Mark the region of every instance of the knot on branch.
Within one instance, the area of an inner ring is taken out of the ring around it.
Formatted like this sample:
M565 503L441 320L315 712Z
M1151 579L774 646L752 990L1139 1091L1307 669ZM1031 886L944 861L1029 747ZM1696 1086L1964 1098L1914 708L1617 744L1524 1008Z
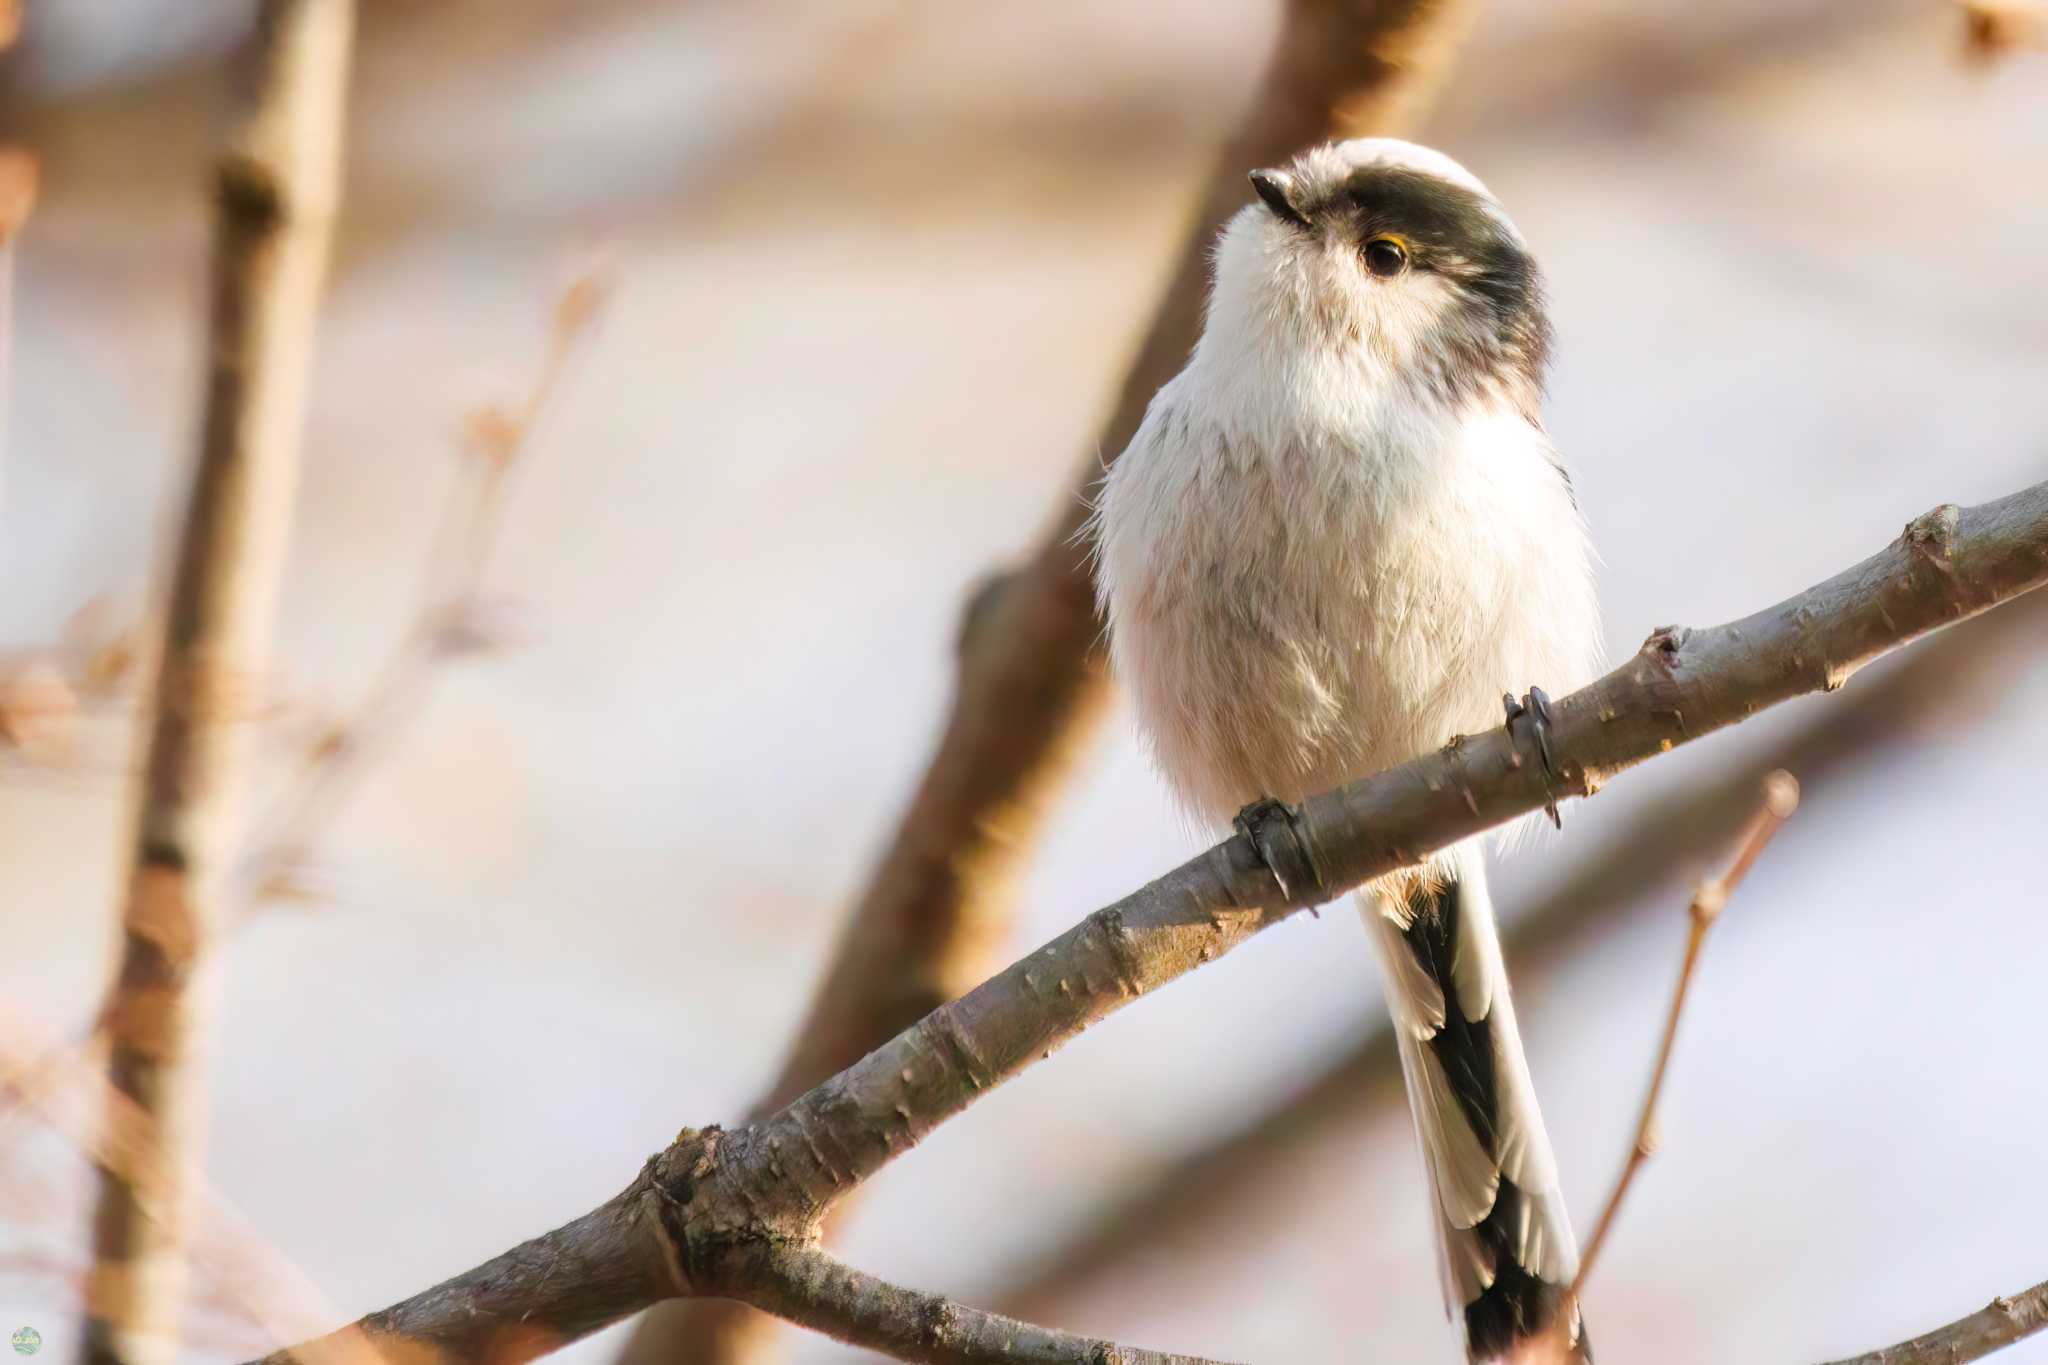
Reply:
M286 220L286 208L283 190L271 168L252 155L230 154L222 158L217 170L216 192L220 214L248 232L259 234L278 230Z
M685 1291L699 1292L715 1278L705 1231L716 1222L705 1217L704 1211L693 1207L703 1186L716 1167L725 1131L716 1124L703 1129L682 1128L671 1146L649 1159L646 1173L656 1197L655 1205L671 1273Z
M920 1340L927 1349L944 1350L957 1346L963 1338L963 1326L958 1307L941 1296L927 1294L918 1296L918 1317Z
M1688 628L1677 624L1655 627L1642 646L1640 652L1668 668L1676 664L1681 649L1693 632Z
M1291 901L1303 895L1322 891L1326 881L1301 830L1299 811L1283 802L1267 798L1244 807L1234 819L1235 828L1247 838L1284 897Z
M1954 504L1943 504L1908 523L1902 535L1902 541L1909 550L1944 573L1952 573L1955 547L1960 524L1960 509Z

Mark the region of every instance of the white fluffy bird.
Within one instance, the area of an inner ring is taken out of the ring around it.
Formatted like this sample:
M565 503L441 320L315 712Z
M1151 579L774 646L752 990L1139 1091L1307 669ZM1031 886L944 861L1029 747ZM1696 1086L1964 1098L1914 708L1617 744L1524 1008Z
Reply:
M1293 802L1500 722L1503 693L1536 682L1567 691L1594 677L1600 653L1591 550L1569 479L1539 417L1550 333L1533 256L1495 198L1470 172L1439 152L1394 139L1363 139L1312 149L1284 169L1253 173L1257 196L1221 233L1204 332L1185 369L1158 392L1130 445L1111 467L1093 528L1113 659L1164 776L1196 815L1220 823L1262 797ZM1587 1360L1576 1326L1557 1321L1578 1258L1510 1000L1479 846L1467 844L1360 893L1360 908L1381 964L1437 1215L1444 1288L1473 1361Z

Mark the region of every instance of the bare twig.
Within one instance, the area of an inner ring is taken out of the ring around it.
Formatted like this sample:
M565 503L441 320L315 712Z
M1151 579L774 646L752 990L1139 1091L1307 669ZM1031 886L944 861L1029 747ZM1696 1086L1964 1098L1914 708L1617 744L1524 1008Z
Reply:
M890 845L859 898L781 1074L751 1112L765 1117L984 976L1009 919L1015 876L1101 713L1107 698L1090 570L1075 539L1103 469L1128 443L1154 393L1180 368L1198 336L1210 246L1220 225L1247 202L1245 175L1329 136L1396 129L1414 113L1443 67L1441 56L1463 32L1469 0L1291 0L1264 83L1202 192L1165 293L1073 489L1062 497L1044 540L1026 563L986 583L970 600L961 632L956 690L938 747ZM731 1304L659 1310L628 1340L620 1365L732 1365L753 1355L765 1325Z
M202 969L242 800L247 740L243 699L262 675L292 504L303 397L337 183L352 0L266 0L259 14L252 87L217 173L218 214L205 422L193 491L181 534L155 689L155 705L124 911L121 962L109 1010L112 1082L151 1118L150 1136L160 1149L145 1181L103 1169L85 1326L85 1358L95 1362L167 1361L174 1354L188 1194L180 1174L199 1119L194 1062Z
M294 894L302 862L320 830L361 783L377 753L386 750L420 709L438 663L485 643L487 627L480 619L481 590L502 521L509 481L569 359L594 320L607 288L599 275L586 273L570 283L553 305L542 364L524 399L512 407L488 406L471 413L464 429L466 457L431 554L414 616L352 714L327 730L308 756L302 772L270 809L242 859L229 900L233 914L251 914L269 898Z
M1907 1342L1835 1362L1828 1365L1966 1365L2048 1328L2048 1281L2010 1297L2000 1296L1977 1312Z
M1730 868L1720 877L1701 881L1689 904L1688 934L1684 954L1631 1147L1619 1177L1592 1230L1577 1273L1568 1289L1566 1321L1572 1317L1569 1307L1578 1303L1623 1201L1641 1165L1653 1154L1657 1145L1657 1108L1673 1051L1677 1030L1708 932L1767 844L1797 807L1800 787L1791 774L1780 769L1765 778L1763 802L1744 833Z
M1972 509L1944 506L1914 520L1891 546L1820 585L1741 621L1701 631L1660 628L1623 667L1555 704L1553 774L1506 731L1492 731L1309 800L1282 820L1239 833L1112 905L903 1032L776 1114L731 1132L686 1130L619 1196L586 1217L350 1328L393 1337L425 1357L522 1361L661 1297L718 1296L773 1306L759 1271L764 1249L815 1243L828 1211L860 1183L987 1092L1136 998L1217 958L1290 915L1567 796L1589 795L1617 773L1797 695L1838 688L1862 665L1905 642L2048 582L2048 483ZM276 1357L320 1355L327 1339Z
M424 703L437 663L485 642L477 604L494 545L510 478L575 346L586 336L606 293L603 277L588 272L573 280L557 298L551 311L547 349L536 378L516 407L484 407L470 414L465 430L466 458L434 545L414 615L353 714L327 730L308 755L304 767L259 821L221 895L220 930L235 928L268 901L297 894L296 875L321 828L343 806ZM29 1080L46 1068L61 1071L105 1053L118 999L109 999L87 1035L28 1065ZM0 748L24 724L54 726L69 715L47 696L40 708L21 716L8 702L17 681L0 680ZM85 651L84 682L126 668L126 646L118 633ZM0 1077L0 1150L4 1150L16 1088Z

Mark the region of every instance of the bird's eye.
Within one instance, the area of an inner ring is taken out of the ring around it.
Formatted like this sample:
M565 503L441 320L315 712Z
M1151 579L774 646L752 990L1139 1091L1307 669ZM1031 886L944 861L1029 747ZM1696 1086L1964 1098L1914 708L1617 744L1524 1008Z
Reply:
M1367 242L1364 248L1364 259L1368 269L1373 275L1385 278L1400 274L1408 265L1408 252L1400 242L1388 237L1376 237Z

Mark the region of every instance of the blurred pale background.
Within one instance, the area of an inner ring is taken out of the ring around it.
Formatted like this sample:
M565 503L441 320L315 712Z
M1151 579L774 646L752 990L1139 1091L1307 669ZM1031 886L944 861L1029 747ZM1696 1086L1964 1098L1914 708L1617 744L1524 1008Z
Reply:
M465 411L531 372L550 294L591 248L610 259L617 293L522 464L490 591L512 603L519 645L440 674L431 703L320 843L316 903L270 910L225 948L207 1170L218 1192L349 1317L416 1290L606 1198L681 1124L737 1119L778 1064L855 887L928 753L962 593L984 568L1029 544L1061 496L1159 286L1191 192L1257 76L1271 4L1061 0L1031 5L385 0L364 7L345 208L315 377L297 535L279 635L278 767L320 712L346 708L408 618ZM1929 505L2000 495L2048 475L2048 59L1968 66L1955 9L1935 0L1748 0L1732 5L1515 0L1488 8L1423 132L1491 182L1547 264L1562 343L1549 411L1605 558L1601 584L1617 656L1655 625L1744 614L1864 556ZM2048 1275L2038 972L2048 953L2039 842L2048 734L2048 650L1980 656L1963 717L1901 730L1815 785L1712 945L1672 1075L1664 1131L1590 1294L1594 1338L1611 1361L1805 1361L1897 1340ZM226 0L44 0L9 80L10 133L44 158L44 198L20 246L0 557L0 647L17 662L43 651L87 601L145 604L193 451L208 219L202 184L224 50L247 16ZM1348 912L1295 922L1085 1036L878 1178L843 1243L865 1269L985 1302L1111 1196L1287 1094L1379 1020L1374 970ZM1449 1359L1406 1118L1383 1104L1297 1148L1197 1242L1165 1242L1045 1314L1146 1345L1265 1361ZM65 757L0 766L0 993L58 1031L88 1019L109 963L133 706L95 710ZM1520 1009L1575 1210L1588 1223L1622 1155L1676 956L1693 857L1654 861L1631 916L1561 968L1519 977ZM1119 716L1025 887L1017 951L1193 849ZM32 1122L13 1124L0 1157L23 1206L0 1213L0 1330L33 1322L60 1358L72 1350L89 1181L76 1152ZM1770 757L1870 677L1629 775L1503 874L1506 915L1624 837L1641 806ZM189 1355L218 1360L262 1342L216 1312ZM800 1363L845 1358L829 1341L791 1336ZM617 1330L563 1357L608 1360Z

